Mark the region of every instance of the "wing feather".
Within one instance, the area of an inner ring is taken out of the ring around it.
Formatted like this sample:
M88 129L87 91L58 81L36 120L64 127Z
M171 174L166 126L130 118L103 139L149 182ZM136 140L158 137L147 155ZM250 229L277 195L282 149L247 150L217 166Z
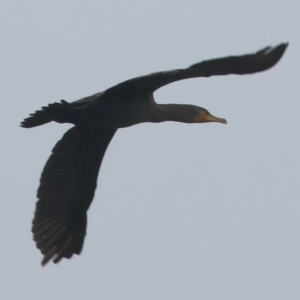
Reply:
M86 213L92 201L96 187L98 174L101 163L107 147L113 136L116 131L115 129L102 130L95 130L75 126L66 132L62 138L55 146L45 166L41 176L40 183L37 194L38 200L33 221L32 232L37 246L44 256L42 263L44 266L51 258L56 263L64 257L69 258L74 254L80 254L86 232L87 217Z
M147 92L151 93L163 86L176 81L190 78L201 77L207 77L221 75L236 74L241 75L246 74L250 74L266 70L274 66L280 59L284 53L288 45L287 43L283 43L275 47L267 47L256 52L256 53L237 56L232 56L208 60L195 64L185 69L178 69L169 71L153 73L148 75L125 81L109 89L115 92L117 91L122 93L131 91L132 93L137 91L141 93Z

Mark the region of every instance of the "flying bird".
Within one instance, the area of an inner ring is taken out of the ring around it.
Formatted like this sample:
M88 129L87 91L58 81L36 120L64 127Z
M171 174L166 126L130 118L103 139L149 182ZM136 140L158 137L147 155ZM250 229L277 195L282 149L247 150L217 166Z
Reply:
M283 55L288 45L286 42L274 47L267 47L253 54L220 58L200 62L187 68L155 73L125 81L104 91L70 103L64 100L59 103L50 104L32 114L22 122L20 126L26 128L32 128L53 121L60 123L71 123L75 125L65 133L55 146L41 174L40 183L37 193L37 202L32 227L33 239L43 255L42 266L52 259L55 264L63 258L69 258L74 254L79 255L83 247L87 223L87 212L94 196L100 166L107 148L118 128L122 128L145 122L155 122L174 121L188 123L218 122L226 124L226 120L212 115L204 108L192 105L176 104L157 104L154 99L153 92L167 84L177 81L190 78L232 74L249 74L264 71L275 65Z

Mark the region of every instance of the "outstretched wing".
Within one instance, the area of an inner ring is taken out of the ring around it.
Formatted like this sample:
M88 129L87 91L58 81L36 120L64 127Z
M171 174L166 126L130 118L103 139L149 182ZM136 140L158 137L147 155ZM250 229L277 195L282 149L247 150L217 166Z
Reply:
M267 47L253 54L249 54L240 56L232 56L221 58L204 61L193 65L185 69L179 69L170 71L153 73L149 75L136 78L123 82L111 88L112 90L129 91L139 91L152 93L159 88L175 81L191 78L200 77L208 77L217 75L240 74L238 75L260 72L268 69L275 65L279 61L288 45L287 43L283 43L275 47Z
M98 174L101 163L107 147L116 131L116 129L100 130L95 130L88 128L84 128L75 126L66 132L62 138L55 146L45 166L41 176L40 183L37 194L38 199L32 229L33 235L37 246L44 256L42 263L44 266L51 258L56 263L60 261L63 257L69 258L74 254L80 254L86 232L87 217L86 213L92 201L96 187Z

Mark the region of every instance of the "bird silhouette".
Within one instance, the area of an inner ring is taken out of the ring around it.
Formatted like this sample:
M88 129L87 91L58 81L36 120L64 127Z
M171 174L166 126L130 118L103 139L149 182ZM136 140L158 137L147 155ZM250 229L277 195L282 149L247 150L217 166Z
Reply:
M52 259L55 264L63 258L69 258L74 254L80 254L86 233L87 219L87 211L93 199L100 167L106 150L117 129L126 127L145 122L155 122L174 121L186 123L194 123L215 122L226 123L225 119L213 116L206 109L192 105L164 104L157 104L154 99L153 92L163 86L176 81L190 78L232 74L249 74L264 71L275 65L283 55L288 45L286 42L274 47L267 47L253 54L238 56L232 56L204 61L193 65L187 68L155 73L125 81L104 91L70 103L64 100L59 103L53 103L32 114L21 123L21 127L28 128L35 127L53 121L60 123L71 123L75 125L64 134L61 140L57 142L42 172L37 195L37 200L32 229L34 240L43 255L42 266Z

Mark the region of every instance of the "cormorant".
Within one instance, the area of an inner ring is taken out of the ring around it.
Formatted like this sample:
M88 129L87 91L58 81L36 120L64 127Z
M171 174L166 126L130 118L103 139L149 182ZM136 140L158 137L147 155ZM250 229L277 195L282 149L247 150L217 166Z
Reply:
M42 172L37 195L38 200L36 206L32 229L34 241L44 256L42 262L44 266L51 258L55 264L63 258L69 258L74 254L80 254L86 233L87 217L87 211L92 201L96 187L99 169L106 150L117 129L130 126L144 122L153 122L174 121L188 123L219 122L225 124L227 120L211 115L206 109L192 105L166 104L156 104L152 93L164 85L180 80L197 77L209 77L215 75L240 74L249 74L263 71L269 69L279 61L286 49L288 43L283 43L273 48L267 47L253 54L227 57L204 61L193 65L185 69L179 69L163 72L159 72L125 81L104 91L71 103L63 100L59 103L53 103L32 114L21 123L21 127L29 128L41 125L53 121L60 123L71 123L75 125L64 134L62 138L55 146Z

